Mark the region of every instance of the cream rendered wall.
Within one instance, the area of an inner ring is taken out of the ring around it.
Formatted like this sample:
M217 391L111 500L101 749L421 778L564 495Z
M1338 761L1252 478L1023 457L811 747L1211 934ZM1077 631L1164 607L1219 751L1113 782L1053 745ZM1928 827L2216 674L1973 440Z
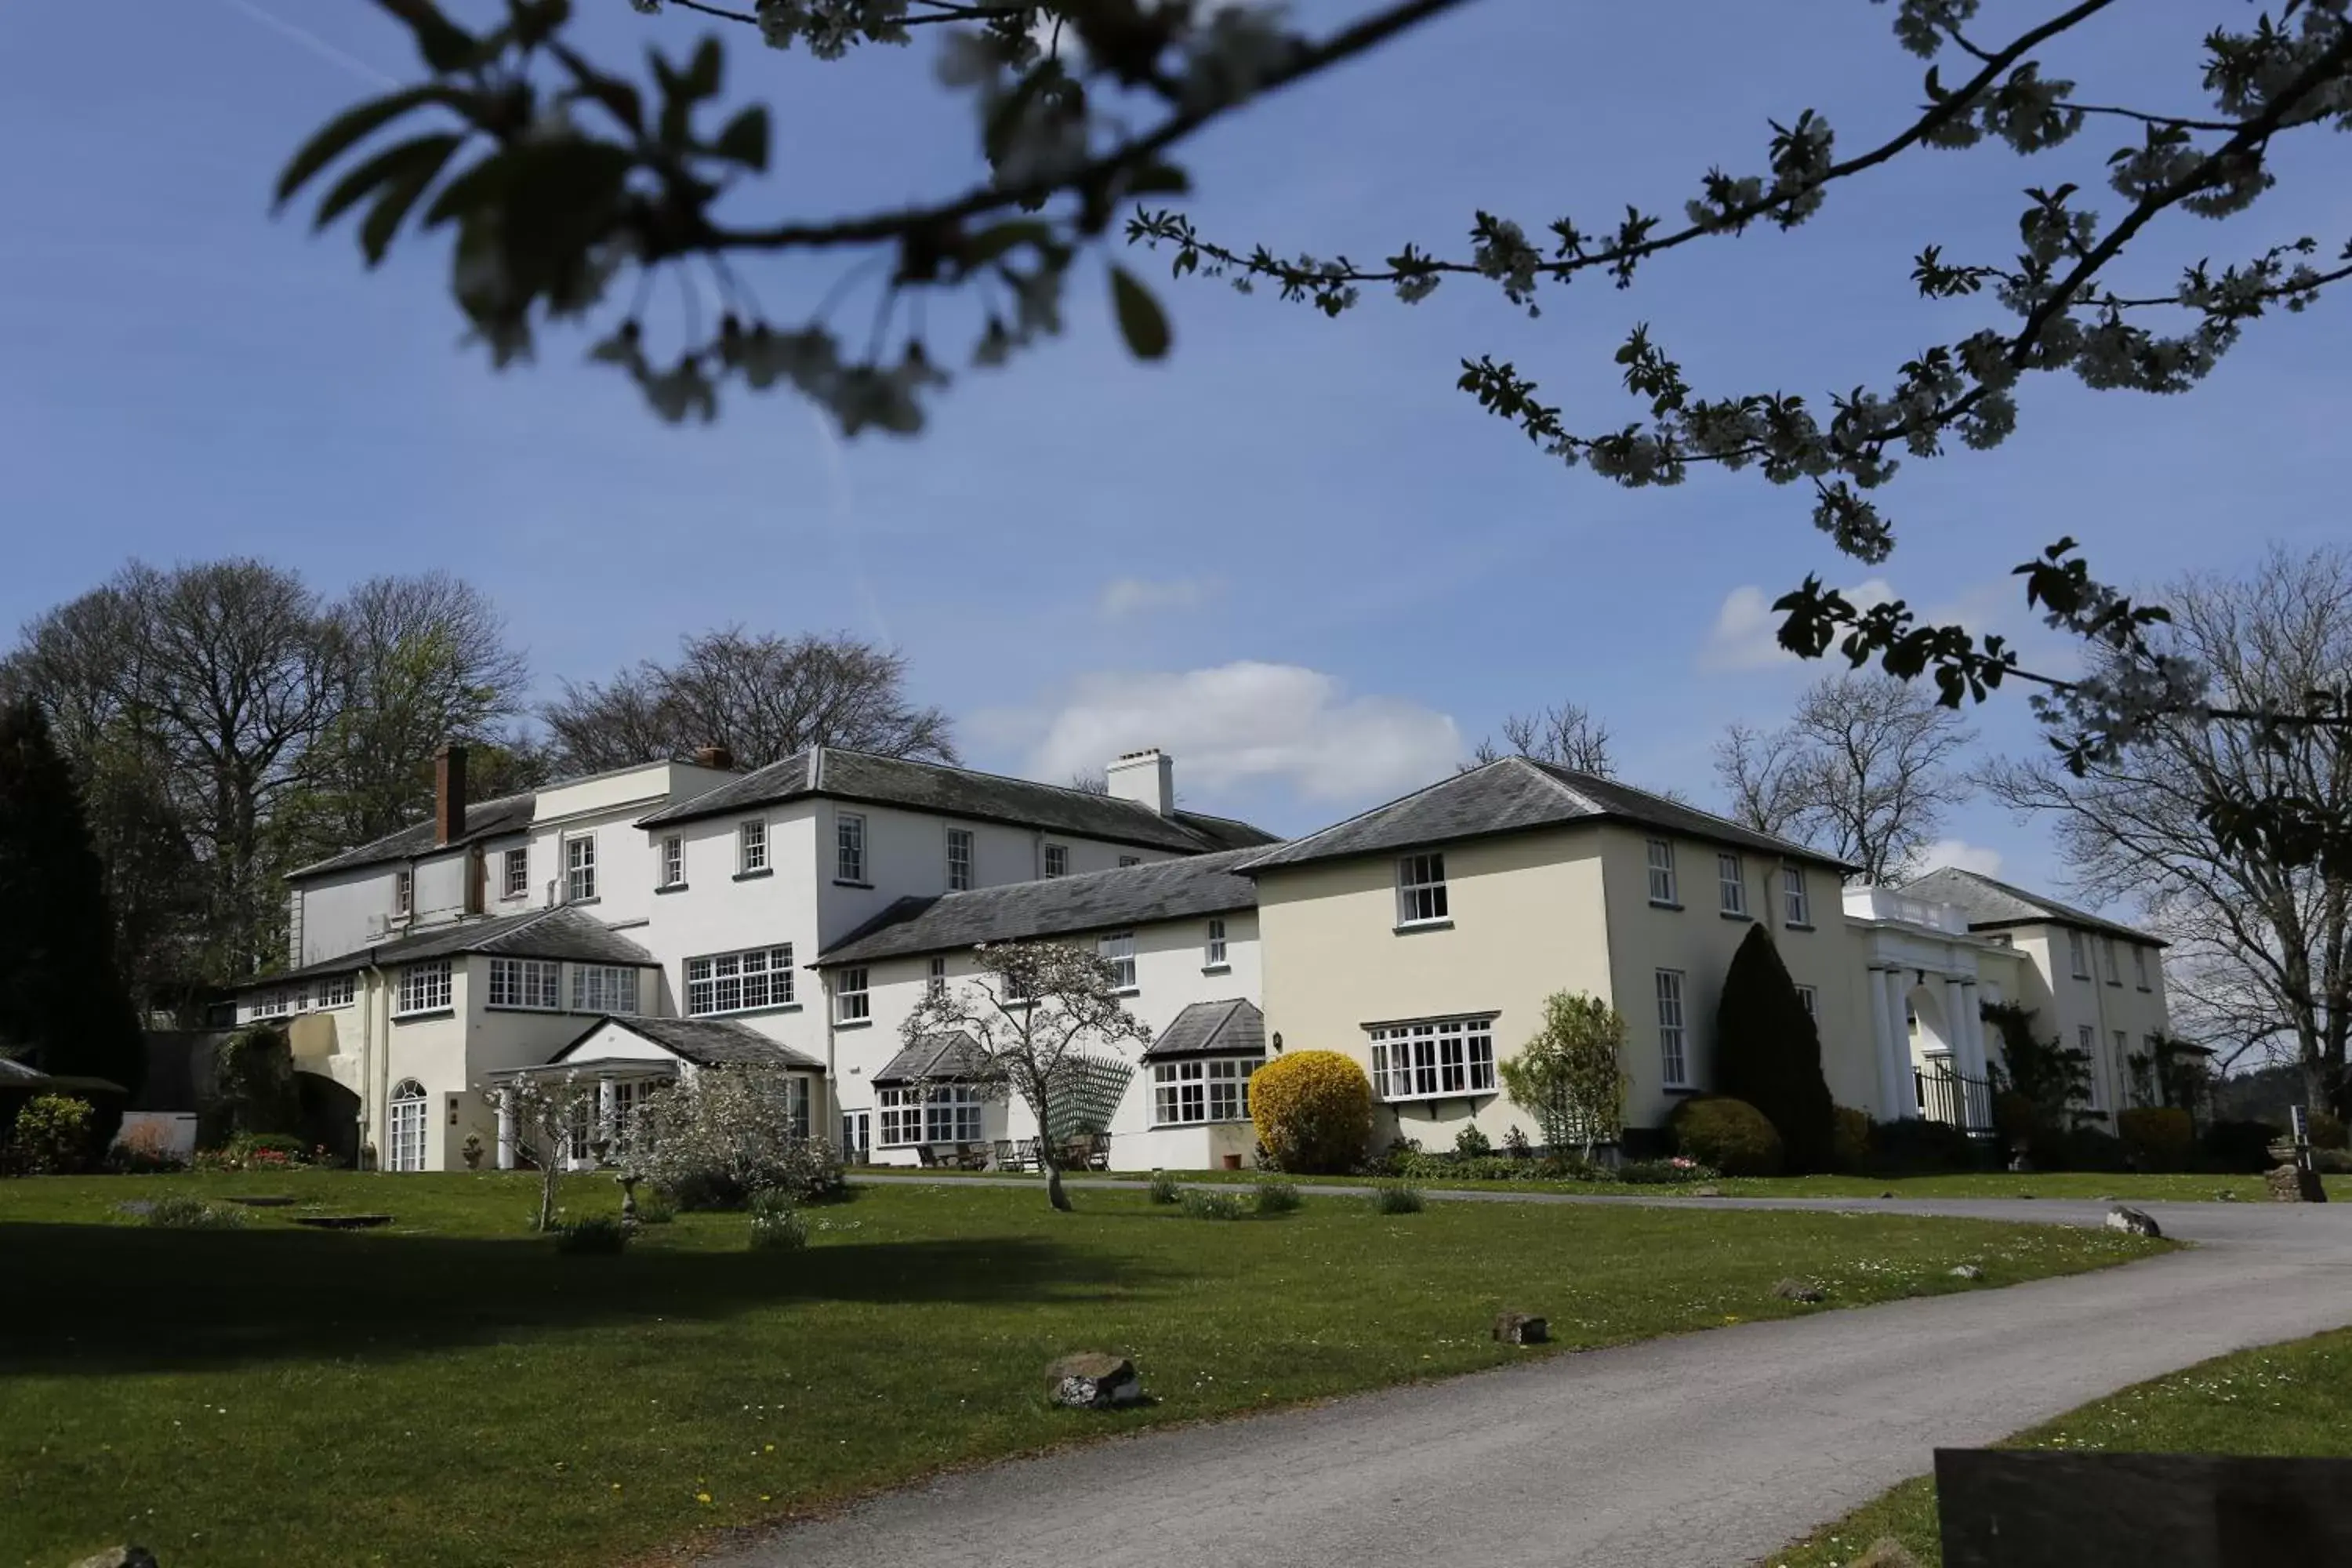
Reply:
M2109 1113L2134 1103L2127 1056L2146 1051L2146 1037L2169 1029L2160 949L2147 948L2148 989L2139 990L2127 941L2115 937L2118 983L2106 982L2101 933L2084 932L2089 979L2074 976L2067 927L2051 922L2015 928L2007 933L2037 971L2033 995L2026 1004L2037 1010L2033 1026L2039 1036L2057 1035L2067 1047L2078 1046L2083 1026L2092 1029L2094 1109ZM2113 1037L2118 1028L2126 1034L2126 1049L2119 1055Z

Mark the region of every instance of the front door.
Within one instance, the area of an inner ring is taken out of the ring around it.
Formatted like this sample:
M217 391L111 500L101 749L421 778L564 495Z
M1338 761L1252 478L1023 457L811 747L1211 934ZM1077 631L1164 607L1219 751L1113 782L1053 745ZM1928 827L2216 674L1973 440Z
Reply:
M870 1110L844 1111L841 1120L842 1125L841 1139L843 1157L848 1162L860 1164L867 1163L870 1147Z

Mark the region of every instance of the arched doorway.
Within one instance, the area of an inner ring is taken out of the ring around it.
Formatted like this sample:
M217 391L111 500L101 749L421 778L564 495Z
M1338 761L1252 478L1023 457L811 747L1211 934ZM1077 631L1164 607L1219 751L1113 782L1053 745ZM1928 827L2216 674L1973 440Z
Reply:
M384 1170L399 1172L423 1172L425 1168L425 1147L428 1110L428 1102L423 1086L415 1079L405 1079L394 1086L389 1104L388 1131Z

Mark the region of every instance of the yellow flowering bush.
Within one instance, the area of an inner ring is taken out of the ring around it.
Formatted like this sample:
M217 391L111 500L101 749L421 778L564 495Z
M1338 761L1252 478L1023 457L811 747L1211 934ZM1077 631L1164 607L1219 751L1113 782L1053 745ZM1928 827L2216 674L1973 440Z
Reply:
M1367 1152L1372 1131L1372 1089L1363 1068L1349 1056L1328 1050L1302 1050L1278 1056L1252 1076L1249 1084L1252 1117L1259 1142L1281 1170L1302 1173L1345 1173L1360 1165Z

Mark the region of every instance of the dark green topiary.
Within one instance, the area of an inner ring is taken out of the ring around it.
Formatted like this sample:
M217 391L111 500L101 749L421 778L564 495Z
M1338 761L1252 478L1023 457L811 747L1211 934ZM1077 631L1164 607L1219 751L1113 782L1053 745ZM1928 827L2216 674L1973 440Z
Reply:
M1780 1136L1788 1170L1799 1173L1826 1172L1834 1166L1835 1133L1833 1102L1822 1073L1818 1033L1765 927L1757 925L1745 937L1727 973L1717 1009L1715 1089L1722 1095L1748 1103L1760 1111Z
M1675 1110L1671 1122L1680 1153L1722 1173L1736 1176L1770 1176L1780 1174L1785 1166L1785 1140L1759 1109L1742 1100L1720 1096L1706 1096L1685 1100Z

